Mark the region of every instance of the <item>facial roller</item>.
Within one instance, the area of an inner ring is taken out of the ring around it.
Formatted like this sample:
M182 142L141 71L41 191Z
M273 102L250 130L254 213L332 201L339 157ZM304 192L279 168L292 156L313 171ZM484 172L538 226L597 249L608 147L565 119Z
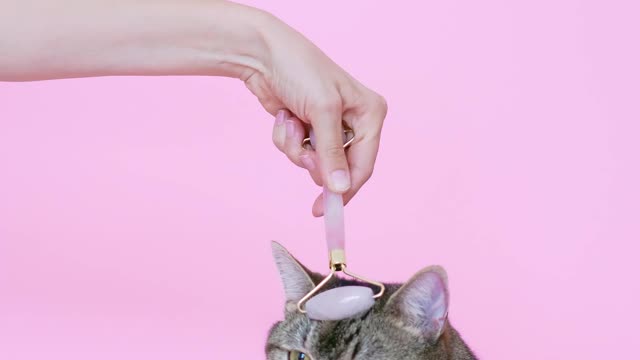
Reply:
M383 284L354 274L347 270L345 250L344 205L342 195L333 192L325 185L323 189L325 233L329 253L330 273L314 288L297 303L298 309L301 313L306 313L309 318L316 320L339 320L352 317L367 310L373 306L376 299L384 294L385 288ZM335 288L320 292L339 272L350 277L375 286L380 290L374 295L372 288L365 286L345 286ZM352 130L347 128L344 132L344 147L346 148L350 145L354 138ZM310 144L313 149L315 145L315 139L311 130L310 135L302 144Z

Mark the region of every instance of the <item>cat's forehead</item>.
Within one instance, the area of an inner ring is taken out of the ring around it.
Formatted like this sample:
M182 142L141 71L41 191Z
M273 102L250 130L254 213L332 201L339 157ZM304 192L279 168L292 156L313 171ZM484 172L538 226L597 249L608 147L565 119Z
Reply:
M382 320L381 314L372 309L349 319L338 321L310 321L310 325L308 328L306 349L317 355L321 358L332 359L353 358L348 356L353 353L358 351L358 348L367 343L370 339L375 337L377 333L376 329L380 329Z
M355 341L361 341L372 338L390 324L386 322L383 310L384 303L380 302L370 309L349 319L337 321L322 321L310 320L306 315L297 313L289 313L284 320L277 325L270 337L274 341L288 344L292 349L311 350L315 353L330 357L345 351L349 346L353 346Z

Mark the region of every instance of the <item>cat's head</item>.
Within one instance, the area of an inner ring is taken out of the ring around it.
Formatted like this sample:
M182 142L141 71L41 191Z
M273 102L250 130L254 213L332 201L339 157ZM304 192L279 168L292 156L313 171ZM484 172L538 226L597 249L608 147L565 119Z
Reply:
M275 324L269 332L266 350L268 360L388 360L395 359L412 360L475 359L447 320L449 297L446 272L439 266L427 267L418 272L404 284L385 284L387 288L384 296L377 300L373 308L352 318L340 321L315 321L298 312L296 303L324 277L310 271L300 263L282 246L274 242L272 246L273 255L283 283L286 297L285 319ZM328 288L349 285L364 285L354 281L338 279L329 283Z

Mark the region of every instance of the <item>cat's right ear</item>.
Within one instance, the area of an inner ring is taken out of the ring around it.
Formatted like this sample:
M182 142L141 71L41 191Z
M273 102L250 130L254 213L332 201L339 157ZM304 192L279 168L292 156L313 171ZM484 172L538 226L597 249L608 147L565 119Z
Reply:
M436 340L443 332L447 317L449 301L449 296L446 271L440 266L430 266L420 271L392 295L385 306L387 312L397 326L408 331L413 334L420 335L430 340Z
M272 253L276 264L284 287L288 311L293 311L297 310L297 302L315 287L309 271L292 256L283 246L272 240Z

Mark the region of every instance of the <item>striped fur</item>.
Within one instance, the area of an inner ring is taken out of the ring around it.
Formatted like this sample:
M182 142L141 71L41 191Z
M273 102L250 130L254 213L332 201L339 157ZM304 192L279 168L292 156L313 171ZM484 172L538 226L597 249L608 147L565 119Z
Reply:
M310 272L279 245L274 243L274 256L285 286L288 292L284 319L273 325L269 332L266 348L267 360L288 360L289 351L301 351L307 355L306 359L317 360L389 360L397 359L408 360L471 360L476 358L446 317L446 308L444 317L439 319L419 319L421 312L416 309L416 301L429 301L419 297L420 293L425 284L415 280L424 274L442 278L442 288L448 304L448 294L446 287L446 274L441 267L431 267L421 271L404 285L400 284L386 284L387 290L382 298L378 299L372 309L350 319L339 321L314 321L297 312L293 305L297 299L288 295L304 293L313 287L314 283L322 279L321 275ZM340 279L330 282L329 287L363 284L351 280ZM426 307L426 314L432 314L432 308ZM435 295L443 295L436 292L441 289L434 287Z

